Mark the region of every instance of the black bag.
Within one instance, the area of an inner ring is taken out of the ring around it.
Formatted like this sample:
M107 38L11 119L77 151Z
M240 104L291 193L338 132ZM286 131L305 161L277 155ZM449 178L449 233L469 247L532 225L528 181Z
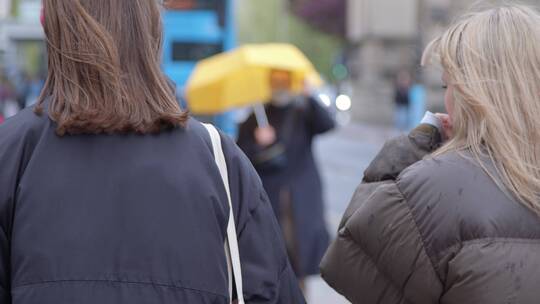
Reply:
M287 148L286 146L292 134L293 124L298 116L299 107L298 102L293 102L293 104L288 112L281 130L281 140L279 140L255 154L254 159L254 167L260 172L272 172L279 171L286 168L288 164L287 153Z
M288 161L286 153L286 147L281 142L277 142L267 147L255 155L254 164L255 168L260 172L267 172L278 171L283 169L287 167Z

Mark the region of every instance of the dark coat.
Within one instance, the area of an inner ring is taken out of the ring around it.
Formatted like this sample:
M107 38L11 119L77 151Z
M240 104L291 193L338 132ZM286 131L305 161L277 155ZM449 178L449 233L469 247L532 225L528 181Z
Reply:
M501 304L534 304L540 301L540 217L499 188L468 151L450 153L419 160L433 150L439 137L436 129L424 126L413 131L410 137L402 137L387 144L366 173L365 181L357 190L340 226L338 237L329 249L321 265L323 277L330 285L354 303L402 304L476 304L480 303ZM493 164L487 159L481 159L487 169L496 176ZM400 150L406 154L406 158L399 160ZM396 172L413 163L396 177Z
M55 133L55 124L44 115L38 118L31 110L26 110L0 127L0 304L127 304L228 303L227 269L224 251L224 242L229 211L225 191L212 154L210 138L202 125L192 119L186 128L163 132L157 135L85 135L58 137ZM246 303L305 303L288 262L280 230L260 180L248 160L228 138L223 137L243 269Z
M280 204L280 192L284 189L290 191L292 197L295 237L298 242L298 259L300 264L297 273L300 277L319 273L318 265L329 243L329 237L324 221L322 183L314 158L312 147L313 140L316 135L329 131L335 126L334 121L329 112L314 99L309 98L284 108L271 105L265 106L270 125L276 129L278 139L285 147L287 163L286 167L274 172L258 170L266 190L269 196L277 216L281 215ZM255 143L254 132L257 126L255 116L253 115L241 126L238 143L241 149L253 160L255 156L262 148ZM282 130L288 115L294 111L294 120L288 131Z

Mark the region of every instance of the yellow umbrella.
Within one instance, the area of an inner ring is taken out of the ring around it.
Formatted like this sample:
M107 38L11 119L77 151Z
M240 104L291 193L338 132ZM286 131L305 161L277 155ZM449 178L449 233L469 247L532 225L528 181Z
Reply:
M268 101L271 96L270 75L273 70L281 70L291 72L292 82L291 90L296 93L301 93L306 81L315 86L322 85L322 80L312 64L299 49L292 45L286 44L262 44L260 45L247 45L230 52L217 55L204 60L198 63L187 85L186 94L190 110L193 114L209 115L223 112L234 108L246 106Z

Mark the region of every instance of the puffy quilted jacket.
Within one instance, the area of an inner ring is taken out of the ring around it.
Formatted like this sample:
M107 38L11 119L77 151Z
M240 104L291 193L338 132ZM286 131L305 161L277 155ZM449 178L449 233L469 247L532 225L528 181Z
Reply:
M436 147L439 139L437 130L424 124L408 136L399 138L387 143L365 174L364 182L359 186L341 223L338 236L329 249L321 265L323 277L330 285L354 303L408 303L421 304L444 303L449 304L512 303L527 304L540 303L540 217L525 207L499 188L467 152L451 153L418 161ZM493 164L486 160L485 165L493 171Z

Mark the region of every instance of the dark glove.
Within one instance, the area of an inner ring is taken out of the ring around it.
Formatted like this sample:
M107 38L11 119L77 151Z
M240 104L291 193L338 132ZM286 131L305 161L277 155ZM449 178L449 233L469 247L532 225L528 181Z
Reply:
M410 132L408 136L404 135L393 139L386 142L382 149L371 163L364 173L364 177L363 182L378 182L388 180L395 180L403 170L420 160L440 147L442 143L442 138L438 129L432 125L426 124L422 124Z

